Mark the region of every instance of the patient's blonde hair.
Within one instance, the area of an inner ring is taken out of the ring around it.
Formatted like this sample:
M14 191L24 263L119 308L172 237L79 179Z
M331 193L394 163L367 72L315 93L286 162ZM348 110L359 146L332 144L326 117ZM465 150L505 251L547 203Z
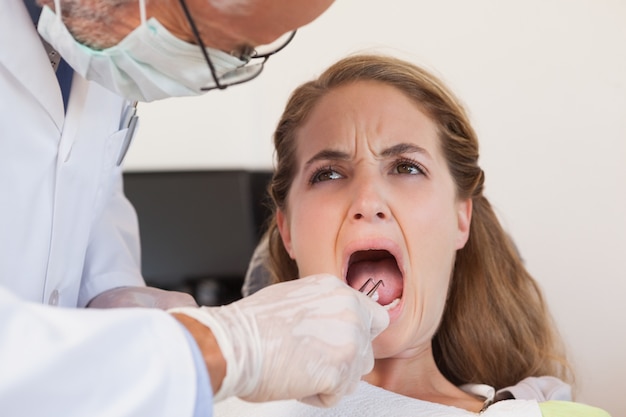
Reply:
M529 376L554 375L566 381L570 380L569 366L539 286L526 270L513 244L501 226L490 204L483 194L484 174L478 163L478 140L464 110L452 93L433 75L421 68L399 59L376 55L358 55L341 60L329 68L316 80L303 84L292 93L274 135L277 165L269 188L276 207L284 210L288 193L297 168L295 155L297 131L321 97L339 86L363 80L375 81L395 87L414 101L431 118L438 128L441 146L460 199L472 198L473 210L469 239L465 247L457 252L447 304L440 326L432 342L436 362L443 374L453 383L486 383L498 389L512 385ZM298 275L297 265L286 252L279 234L274 216L266 234L270 243L270 270L275 280L296 279Z

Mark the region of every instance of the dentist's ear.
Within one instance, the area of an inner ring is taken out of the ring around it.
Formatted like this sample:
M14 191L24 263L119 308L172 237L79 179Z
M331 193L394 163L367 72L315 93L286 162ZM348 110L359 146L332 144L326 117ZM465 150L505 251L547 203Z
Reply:
M288 217L282 210L278 209L276 213L276 220L278 229L284 246L291 259L295 259L292 247L292 243L290 229L289 221Z
M457 244L456 248L457 250L463 248L467 241L469 237L471 221L472 216L473 200L471 199L466 199L458 202L457 212L458 228Z

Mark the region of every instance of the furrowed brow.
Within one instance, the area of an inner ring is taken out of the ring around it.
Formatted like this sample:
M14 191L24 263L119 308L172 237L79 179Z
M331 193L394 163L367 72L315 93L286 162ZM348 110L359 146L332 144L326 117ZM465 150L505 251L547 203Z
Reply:
M324 160L345 160L349 159L349 155L345 152L329 149L324 149L316 154L305 163L305 166L309 166L317 161Z
M390 157L410 153L419 153L424 155L430 158L430 155L427 150L421 147L414 144L408 143L401 143L393 146L384 150L381 154L384 157Z

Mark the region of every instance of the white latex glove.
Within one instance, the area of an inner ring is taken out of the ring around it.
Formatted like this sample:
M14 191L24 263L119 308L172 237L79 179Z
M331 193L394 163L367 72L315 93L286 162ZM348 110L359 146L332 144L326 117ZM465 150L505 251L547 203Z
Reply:
M156 308L165 310L176 307L198 307L195 299L189 294L182 292L168 291L152 287L119 287L104 292L93 298L88 305L89 308L114 308L133 307Z
M222 307L180 308L169 311L185 314L208 326L212 331L227 363L226 375L215 397L215 402L233 396L255 402L285 399L298 399L311 405L328 406L335 404L344 395L354 391L362 375L371 371L374 363L371 341L388 326L389 318L384 308L335 277L327 274L322 274L269 286L248 297Z

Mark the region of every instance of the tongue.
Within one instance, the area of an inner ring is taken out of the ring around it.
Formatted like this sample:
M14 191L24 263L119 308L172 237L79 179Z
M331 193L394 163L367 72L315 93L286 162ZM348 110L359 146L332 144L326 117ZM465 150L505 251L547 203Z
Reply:
M373 261L368 260L353 263L348 270L347 281L352 288L358 289L365 284L367 280L371 278L374 284L381 280L384 282L378 287L377 291L379 295L378 303L382 305L386 305L390 303L395 299L401 297L403 289L403 280L394 258L387 258L379 260ZM373 283L364 290L366 292L373 287Z

